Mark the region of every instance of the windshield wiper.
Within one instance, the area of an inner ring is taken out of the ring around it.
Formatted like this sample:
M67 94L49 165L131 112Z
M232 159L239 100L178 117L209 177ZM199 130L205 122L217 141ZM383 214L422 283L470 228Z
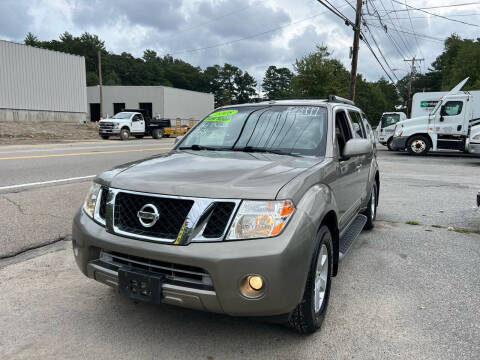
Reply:
M260 148L249 146L244 146L246 147L238 148L234 149L234 151L238 151L256 153L254 152L261 153L268 153L284 155L296 156L297 157L301 155L293 153L292 153L284 151L277 149L272 149Z
M226 147L215 147L199 145L198 144L194 144L190 146L187 146L179 147L179 150L190 150L199 151L203 150L216 151L221 151L230 150L230 148Z

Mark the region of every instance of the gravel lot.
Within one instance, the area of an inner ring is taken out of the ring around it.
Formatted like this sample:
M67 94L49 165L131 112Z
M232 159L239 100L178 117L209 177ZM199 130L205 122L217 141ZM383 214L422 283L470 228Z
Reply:
M379 153L382 185L377 225L373 231L363 232L340 266L338 277L334 278L328 313L321 331L309 336L298 335L282 327L250 320L200 312L168 306L153 306L135 302L122 297L111 289L82 276L74 263L67 231L58 225L67 222L73 210L65 208L65 216L52 222L54 236L67 236L65 240L0 261L0 359L62 358L101 358L106 359L153 358L176 359L410 359L478 359L480 355L480 228L480 212L475 205L475 195L480 186L480 159L443 153L415 159L402 153L390 153L382 149ZM39 200L57 190L58 196L64 198L85 189L86 183L73 184L28 191ZM14 199L23 205L25 194L18 193ZM409 225L405 222L414 222L420 225Z

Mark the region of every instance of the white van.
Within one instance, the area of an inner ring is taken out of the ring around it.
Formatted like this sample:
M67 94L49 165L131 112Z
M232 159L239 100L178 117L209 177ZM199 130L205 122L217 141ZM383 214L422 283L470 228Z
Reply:
M397 122L405 120L407 118L405 113L401 112L386 112L383 113L378 126L376 130L379 142L383 145L387 146L389 150L393 150L392 146L392 142L394 133L395 126Z

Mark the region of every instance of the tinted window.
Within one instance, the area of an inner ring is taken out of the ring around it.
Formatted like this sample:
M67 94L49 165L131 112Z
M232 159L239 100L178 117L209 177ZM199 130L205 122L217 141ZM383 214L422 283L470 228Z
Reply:
M352 125L354 132L354 136L358 138L366 138L365 130L363 124L362 120L359 113L358 112L349 110L350 120L351 118Z
M452 116L460 114L462 110L463 106L463 102L461 101L447 101L442 107L441 115L444 116Z
M254 150L272 150L301 155L323 155L325 151L327 120L327 113L325 108L316 106L279 106L257 107L241 107L218 111L211 114L206 118L194 129L188 135L182 143L182 147L196 145L236 150L247 148Z

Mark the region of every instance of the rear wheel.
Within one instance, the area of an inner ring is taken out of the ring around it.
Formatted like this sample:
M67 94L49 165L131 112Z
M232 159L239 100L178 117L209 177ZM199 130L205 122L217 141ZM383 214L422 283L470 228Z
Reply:
M410 154L415 155L423 155L427 153L430 149L430 142L428 138L422 135L414 135L408 140L407 145L407 150Z
M288 325L299 333L313 333L320 328L325 317L329 299L333 261L332 250L332 237L330 231L327 226L322 226L317 234L314 255L311 263L303 298L291 314Z
M369 230L373 228L375 224L374 223L376 218L378 198L378 190L376 182L375 182L372 189L371 194L371 196L368 204L367 209L363 214L367 217L367 221L364 227L364 229Z
M123 140L128 140L129 136L130 138L130 133L129 129L125 128L123 128L122 130L121 128L120 135L120 139Z
M152 137L155 139L161 139L163 137L164 133L163 129L154 129L152 132Z
M394 150L392 146L393 146L393 137L391 137L387 142L386 144L389 151L393 151Z

